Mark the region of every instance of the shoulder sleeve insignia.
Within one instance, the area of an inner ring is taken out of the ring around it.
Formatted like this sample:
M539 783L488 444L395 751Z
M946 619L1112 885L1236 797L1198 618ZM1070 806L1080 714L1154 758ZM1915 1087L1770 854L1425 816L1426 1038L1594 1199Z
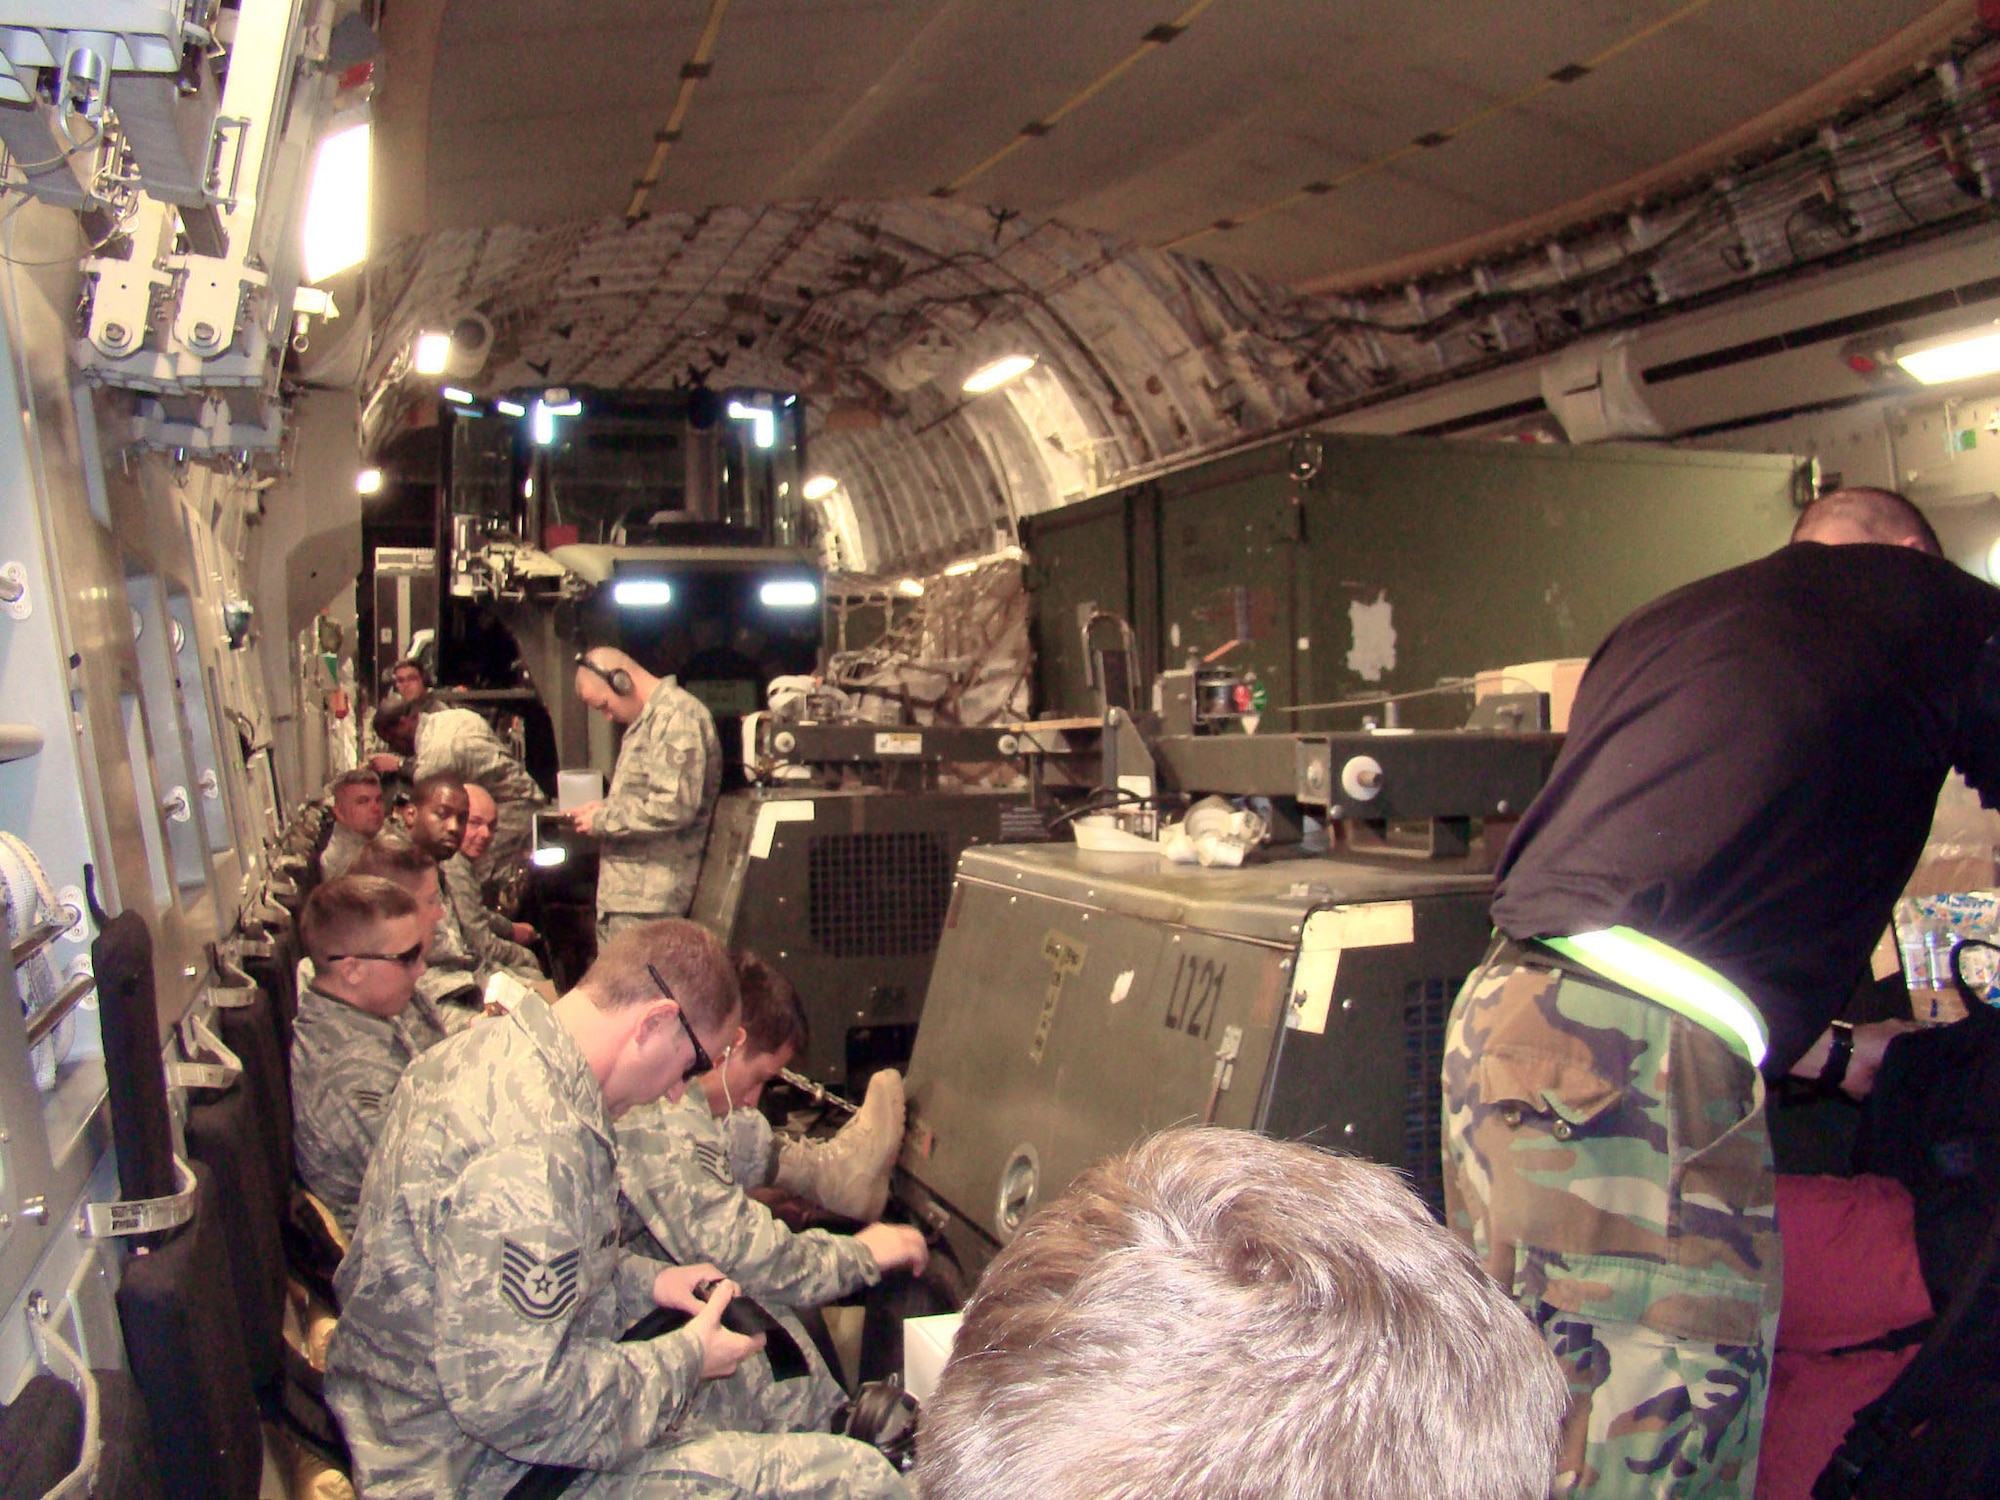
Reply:
M501 1294L523 1317L536 1322L553 1322L568 1313L577 1301L580 1250L573 1249L545 1260L511 1239L502 1239Z
M693 1153L702 1168L724 1183L733 1181L729 1168L726 1151L718 1144L707 1141L693 1142Z

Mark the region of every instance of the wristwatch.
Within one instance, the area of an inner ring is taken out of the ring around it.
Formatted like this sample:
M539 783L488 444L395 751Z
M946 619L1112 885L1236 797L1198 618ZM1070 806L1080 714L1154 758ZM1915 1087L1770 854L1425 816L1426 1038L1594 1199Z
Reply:
M1836 1020L1829 1025L1832 1039L1826 1063L1817 1077L1817 1083L1822 1089L1830 1091L1839 1087L1846 1077L1854 1052L1854 1026L1851 1022Z

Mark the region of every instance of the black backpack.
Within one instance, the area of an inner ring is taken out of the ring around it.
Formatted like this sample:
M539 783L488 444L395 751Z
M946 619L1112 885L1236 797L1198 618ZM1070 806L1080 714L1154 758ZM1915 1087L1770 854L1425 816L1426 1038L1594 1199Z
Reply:
M1976 996L1959 971L1955 953L1954 975L1969 1012L1961 1022L1899 1037L1888 1047L1867 1106L1854 1153L1854 1170L1895 1178L1912 1193L1920 1267L1937 1313L1914 1360L1883 1395L1861 1411L1811 1492L1816 1500L1985 1500L2000 1494L2000 1011Z

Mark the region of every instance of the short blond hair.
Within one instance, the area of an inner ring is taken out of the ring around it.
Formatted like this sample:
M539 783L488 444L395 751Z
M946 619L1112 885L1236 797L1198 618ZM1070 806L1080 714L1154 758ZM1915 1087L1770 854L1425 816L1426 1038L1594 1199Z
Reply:
M712 1029L730 1023L740 1010L739 986L726 949L710 930L685 919L665 918L626 926L610 937L575 988L604 1011L666 998L675 999L693 1025Z
M1239 1131L1202 1128L1167 1131L1093 1168L1030 1222L990 1266L968 1306L938 1392L924 1410L915 1483L926 1500L1258 1500L1273 1496L1384 1500L1544 1500L1551 1483L1567 1384L1534 1328L1389 1168Z
M300 943L317 969L323 970L339 953L372 945L376 930L385 923L418 915L415 898L398 883L378 876L349 874L324 882L315 888L302 911L299 924Z
M437 861L404 837L385 833L378 835L362 848L349 865L347 874L375 876L392 881L415 895L425 875L437 871Z

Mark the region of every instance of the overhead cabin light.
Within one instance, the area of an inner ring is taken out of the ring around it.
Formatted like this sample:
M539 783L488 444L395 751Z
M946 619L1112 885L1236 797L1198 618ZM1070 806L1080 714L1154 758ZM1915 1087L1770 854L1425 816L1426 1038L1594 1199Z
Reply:
M1895 357L1898 365L1923 384L1938 384L2000 372L2000 324L1989 324L1975 330L1915 342L1897 347Z
M519 403L510 400L500 399L495 402L495 410L502 415L514 418L520 418L526 414L526 408Z
M732 400L726 407L727 415L732 419L752 423L752 436L755 446L761 449L768 449L774 447L776 418L774 412L768 408L756 407Z
M817 501L830 495L839 488L840 481L831 475L816 475L807 479L802 488L803 497L809 501Z
M384 477L380 469L371 467L360 471L356 476L355 487L358 494L366 496L378 494L383 489Z
M415 342L413 357L413 368L418 375L431 376L443 374L448 364L451 350L451 338L448 333L432 331L420 332Z
M580 415L583 405L579 399L555 404L539 399L534 402L531 412L531 436L534 443L540 446L549 446L554 442L556 429L555 418Z
M567 850L560 846L546 846L533 850L531 857L532 863L538 867L547 868L558 866L566 862Z
M964 576L976 571L979 565L978 560L966 560L947 566L943 571L944 575L952 577Z
M460 388L445 385L440 391L441 398L449 402L464 406L472 405L475 399L471 393Z
M1021 355L1010 355L982 367L965 379L962 388L967 394L979 394L991 391L1023 375L1037 363L1035 356Z
M303 228L303 268L307 282L318 283L365 260L368 251L370 178L370 125L364 122L330 135L321 142L316 155Z
M908 597L921 597L925 592L925 587L922 582L914 578L903 578L897 585L898 591Z
M773 580L762 584L759 591L760 602L767 607L780 608L806 608L817 604L819 596L817 585L808 580Z
M621 607L636 608L659 608L670 604L672 597L671 585L667 580L630 578L615 582L612 589L614 603Z

